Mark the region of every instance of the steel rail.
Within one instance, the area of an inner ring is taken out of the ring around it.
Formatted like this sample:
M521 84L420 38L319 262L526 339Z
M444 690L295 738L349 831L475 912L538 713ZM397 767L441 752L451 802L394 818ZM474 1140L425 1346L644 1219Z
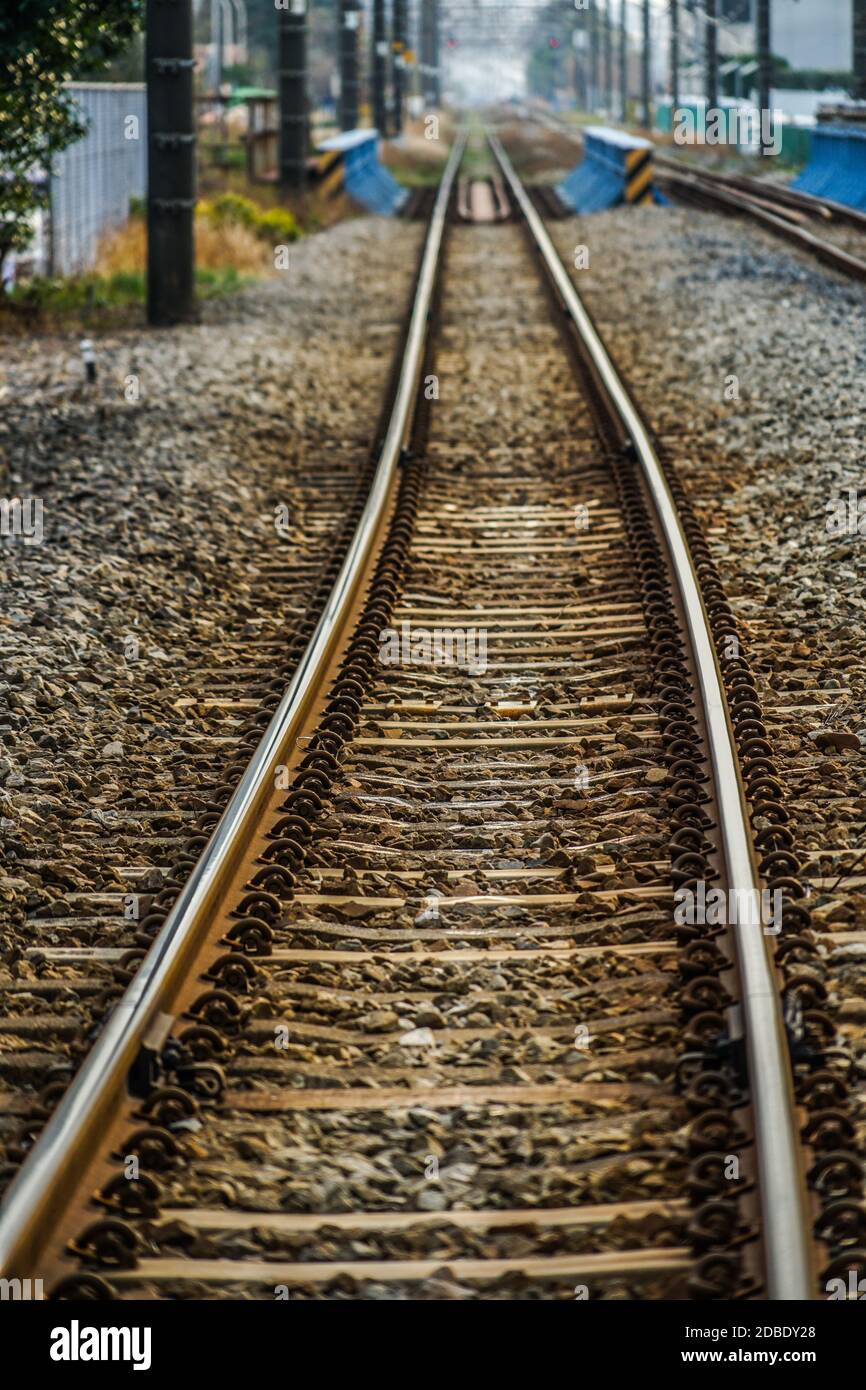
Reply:
M557 290L623 426L633 445L666 542L688 625L698 676L714 776L722 845L730 889L750 895L734 901L760 904L760 879L756 865L742 783L720 671L699 584L677 508L647 430L621 379L551 240L499 140L491 133L488 140ZM759 912L756 921L734 923L759 1178L767 1298L782 1301L802 1301L814 1298L809 1210L795 1110L791 1069L780 999Z
M746 175L740 175L702 169L663 153L664 147L655 144L652 163L660 170L682 175L691 175L708 183L743 192L750 195L815 216L822 216L832 221L843 222L862 232L866 232L866 213L838 201L778 183ZM582 128L570 127L541 109L532 109L530 115L539 124L579 146L583 146Z
M659 180L674 196L706 206L719 208L734 215L744 215L810 253L830 267L859 281L866 281L866 261L805 229L794 224L785 217L782 207L776 212L770 210L753 195L721 185L715 177L684 170L660 173Z
M739 190L758 198L833 222L843 222L861 232L866 232L866 214L858 209L828 198L808 193L790 186L752 176L724 173L703 169L655 151L654 162L658 168L680 174L691 174L709 183L714 183L730 190Z
M366 505L327 603L291 681L227 807L147 955L9 1189L0 1212L0 1272L5 1276L33 1276L37 1261L88 1164L93 1161L108 1124L126 1092L128 1075L152 1026L171 1006L207 933L214 908L219 903L274 786L274 772L286 750L291 750L351 613L377 535L410 425L419 381L449 199L467 137L461 131L451 149L430 220L392 413Z
M843 222L862 232L866 230L866 214L840 203L745 176L732 176L698 169L661 153L657 146L653 153L653 162L658 172L658 184L674 185L668 189L682 201L704 206L714 206L730 214L747 216L811 254L833 269L861 282L866 280L866 260L795 224L786 215L786 209L811 216L823 214L836 222ZM581 133L569 129L546 113L537 110L532 117L537 123L582 147L583 139Z

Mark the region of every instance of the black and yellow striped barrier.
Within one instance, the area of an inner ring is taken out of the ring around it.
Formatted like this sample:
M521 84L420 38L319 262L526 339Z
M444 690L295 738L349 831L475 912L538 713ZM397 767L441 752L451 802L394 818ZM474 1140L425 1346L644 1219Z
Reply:
M664 201L655 189L653 181L653 145L649 140L607 127L591 127L583 131L584 159L556 190L561 200L575 211L582 214L608 209L622 204L639 205Z
M636 149L628 151L625 158L626 179L624 202L631 204L645 204L653 201L653 146L647 149Z
M319 152L315 158L315 182L317 190L326 198L334 197L344 190L345 172L341 149L327 149Z
M315 180L317 191L328 200L343 192L369 211L396 216L407 199L408 193L378 161L378 134L375 129L365 128L359 130L347 131L322 142L315 156Z

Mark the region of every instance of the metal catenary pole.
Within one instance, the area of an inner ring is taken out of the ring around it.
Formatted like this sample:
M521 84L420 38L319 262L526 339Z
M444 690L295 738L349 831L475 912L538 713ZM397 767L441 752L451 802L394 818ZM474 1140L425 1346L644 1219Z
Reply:
M373 21L371 47L371 62L374 124L381 136L387 135L387 106L386 91L388 46L386 37L385 16L385 0L373 0Z
M222 0L211 0L210 25L211 44L213 48L212 63L212 73L213 93L217 95L222 84L223 52L223 11Z
M291 8L278 11L278 90L279 112L279 177L281 189L286 192L303 190L306 183L307 123L306 71L307 61L307 0L289 0Z
M641 61L641 89L643 113L642 118L642 124L647 131L651 128L652 112L650 72L650 0L643 0L643 31Z
M398 135L403 132L403 107L406 83L406 72L403 56L407 48L408 26L408 9L407 0L393 0L393 36L392 47L394 55L393 65L394 121L394 132Z
M619 42L620 114L622 121L626 123L628 116L628 60L627 37L627 0L621 0L620 9Z
M599 25L597 7L593 5L590 12L590 46L589 108L591 112L596 110L598 102L599 74Z
M440 25L439 0L429 0L430 16L430 56L429 60L431 68L429 88L431 93L433 105L438 107L441 102L440 40Z
M196 318L194 233L195 185L195 134L193 92L193 17L191 0L177 0L171 5L162 0L147 0L145 57L148 101L147 280L147 311L149 324L162 327Z
M604 109L608 115L612 114L613 106L613 37L611 8L612 0L606 0L604 11L603 31L604 45Z
M705 79L708 110L715 110L718 106L718 59L717 36L717 0L704 0L705 48L705 64L706 72Z
M340 0L339 11L339 62L340 76L339 121L340 129L344 131L355 129L358 124L358 98L359 86L357 42L360 12L356 7L355 0Z
M853 32L852 36L853 58L853 73L852 96L858 100L866 100L866 0L853 0L852 13Z
M771 117L770 104L771 100L772 66L770 0L756 0L756 50L758 66L758 103L761 127L761 143L762 153L766 153L771 145L771 134L769 127Z
M419 50L422 93L427 107L436 107L439 101L438 60L438 0L421 0L420 17L420 39Z
M576 106L585 111L589 109L589 92L586 54L585 49L581 46L586 40L586 28L579 25L572 34L573 89Z
M394 45L395 33L394 6L395 0L384 0L385 6L385 39L386 47L385 70L385 95L386 133L392 135L396 133L395 118L395 56Z
M679 49L680 27L680 11L679 0L670 0L670 77L672 108L672 123L676 118L676 112L679 106L680 60Z
M420 0L417 13L417 41L418 67L421 83L421 92L426 102L428 87L428 77L430 38L430 25L429 0Z

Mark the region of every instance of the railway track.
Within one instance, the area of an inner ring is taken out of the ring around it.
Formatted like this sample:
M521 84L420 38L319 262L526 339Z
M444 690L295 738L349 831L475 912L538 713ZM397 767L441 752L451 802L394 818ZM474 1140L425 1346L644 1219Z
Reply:
M507 220L510 215L510 207L501 180L497 176L488 179L462 178L458 181L457 198L457 215L459 219L466 222L487 223Z
M247 739L257 745L218 824L207 814L195 827L158 903L158 934L96 1040L76 1078L35 1141L0 1216L0 1272L43 1279L56 1298L817 1298L822 1277L852 1265L851 1209L863 1177L855 1154L838 1150L847 1065L816 1005L821 977L755 689L730 611L686 499L633 405L503 149L491 144L520 225L450 226L462 145L453 150L430 224L393 405L358 526L286 691L252 717ZM674 897L714 889L747 905L739 922L676 922ZM762 888L781 896L782 936L768 935L755 913ZM103 947L83 959L115 959Z
M754 178L723 175L684 167L679 161L656 154L653 159L659 171L658 182L666 193L690 205L748 218L792 243L837 271L859 281L866 281L866 260L863 255L862 235L866 228L866 217L853 209ZM852 250L809 229L817 223L823 227L840 225L848 231Z
M334 386L335 409L320 355L323 336L341 333L340 302L323 298L303 366L296 368L290 336L271 329L269 341L242 312L233 327L237 379L222 364L196 371L196 352L207 353L205 329L197 344L171 345L171 368L195 379L200 419L184 417L151 356L139 364L145 400L134 409L112 398L110 384L88 393L64 392L39 408L11 401L5 424L26 468L34 469L49 521L45 545L3 554L10 602L4 608L2 819L0 966L0 1197L155 934L172 865L187 857L192 832L217 821L259 735L255 719L282 692L319 615L367 495L371 445L388 388L388 361L401 334L400 305L412 299L411 265L385 273L396 300L393 323L383 322L375 249L369 264L371 293L355 306L359 350L351 390ZM292 363L294 391L273 388L273 358ZM248 357L257 359L256 392L242 390ZM313 408L296 412L293 396L318 388ZM416 228L397 231L410 249L419 242ZM50 460L54 473L39 475L39 455ZM197 459L197 436L208 442L206 455ZM365 354L367 332L380 350Z
M656 149L652 159L657 172L657 184L667 195L691 206L750 219L775 235L782 237L838 272L860 281L866 280L866 259L863 235L866 231L866 214L832 200L814 197L773 181L701 169L665 155ZM541 111L534 111L531 118L544 128L581 147L582 141L579 132ZM540 189L535 192L550 198L551 190ZM832 236L817 234L816 228L824 232L832 232Z
M4 981L0 1083L7 1095L16 1084L41 1098L40 1109L68 1082L70 1071L82 1058L82 1042L121 993L150 941L163 898L167 868L185 854L192 831L216 822L225 799L225 785L248 761L249 720L284 687L330 586L358 498L366 495L366 485L350 448L344 446L324 468L299 470L292 500L306 532L283 558L278 545L263 544L237 589L256 598L257 610L242 599L235 620L220 627L219 653L213 647L214 624L204 605L192 624L186 661L172 645L173 664L162 680L139 674L149 652L145 636L140 636L141 662L123 667L116 687L127 706L137 705L148 738L141 748L118 745L100 769L84 765L59 721L43 750L37 742L47 726L36 717L18 721L16 752L28 771L31 840L9 836L5 869L15 882L29 890L33 914L5 937L4 959L18 970L17 978ZM92 673L92 660L72 652L61 679L80 695ZM27 1126L11 1134L4 1150L4 1182L31 1141ZM124 787L116 797L104 783L118 767L123 752ZM45 761L25 757L28 733ZM9 1097L2 1119L14 1126L16 1106ZM77 1008L69 1014L70 989L75 992Z
M866 232L866 214L855 208L833 200L812 195L776 181L716 171L695 170L693 166L684 166L682 162L657 153L655 162L666 171L694 173L702 180L710 182L722 189L740 190L774 211L786 209L829 226L837 222L862 234Z

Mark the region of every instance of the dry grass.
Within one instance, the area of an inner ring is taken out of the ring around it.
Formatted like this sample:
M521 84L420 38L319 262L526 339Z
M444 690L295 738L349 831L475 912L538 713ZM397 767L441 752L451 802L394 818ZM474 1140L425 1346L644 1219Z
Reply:
M248 228L233 223L216 227L202 218L196 218L196 263L199 268L207 270L235 269L239 274L262 274L273 269L273 247L265 244Z
M227 224L217 228L203 218L197 217L195 229L197 268L203 270L234 270L240 275L260 276L273 269L273 251L248 229L239 225ZM120 272L143 272L146 264L146 228L144 219L135 216L124 227L108 235L102 242L94 270L97 275L107 277Z
M144 221L138 218L132 218L125 226L106 235L101 241L94 270L97 275L108 276L121 272L144 272L146 260L146 231Z

